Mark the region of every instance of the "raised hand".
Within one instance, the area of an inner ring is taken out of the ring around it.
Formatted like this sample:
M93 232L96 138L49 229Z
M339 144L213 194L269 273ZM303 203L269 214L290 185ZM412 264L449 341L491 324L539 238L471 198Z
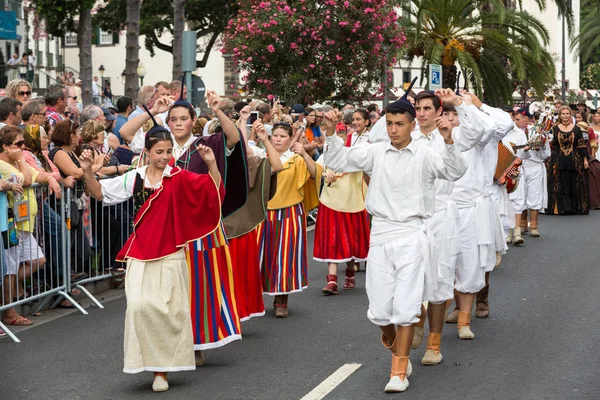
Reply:
M261 120L257 119L253 125L253 130L256 135L261 142L267 142L269 139L268 133Z
M464 97L469 97L471 100L472 104L479 108L483 105L483 102L474 94L465 90L461 90L461 92L460 90L461 96L464 100Z
M303 144L299 143L301 142L296 142L293 146L292 151L296 154L298 154L302 156L303 157L307 154L304 148Z
M249 106L244 106L240 112L240 119L246 121L250 118L251 112L251 107Z
M95 163L94 154L91 149L86 149L84 150L83 150L79 158L80 165L83 170L90 169L91 169L92 165Z
M442 117L437 117L435 120L437 127L438 130L444 139L447 144L449 144L453 143L452 134L452 127L450 123L446 118Z
M167 112L170 108L171 107L173 102L172 99L171 100L169 96L163 96L155 100L155 101L150 111L153 115L161 114Z
M200 144L198 144L196 148L203 160L207 165L212 163L216 163L215 155L210 147Z
M220 108L219 108L221 100L220 96L213 90L209 90L207 93L207 100L210 107L212 111L216 113Z
M435 91L435 95L439 97L442 102L446 104L451 104L455 106L457 106L461 104L462 99L460 99L452 89L438 89Z
M333 110L326 113L325 113L323 121L323 125L328 132L332 131L335 132L336 125L339 120L339 116L336 112L336 111Z

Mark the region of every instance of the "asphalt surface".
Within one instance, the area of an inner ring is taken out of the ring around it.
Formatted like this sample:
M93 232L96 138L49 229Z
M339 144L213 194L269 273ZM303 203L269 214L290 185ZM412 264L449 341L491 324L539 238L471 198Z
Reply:
M328 395L325 399L502 399L600 399L598 344L600 281L599 254L600 210L587 216L541 217L542 239L525 237L525 245L519 248L511 247L502 264L493 274L490 296L491 316L486 320L473 319L472 328L477 337L472 341L459 341L455 325L445 325L442 342L443 363L435 367L422 367L419 362L425 350L425 345L411 354L414 371L407 393L387 395L382 392L389 375L390 354L379 343L379 330L366 319L367 300L364 289L364 272L358 274L356 290L329 297L319 294L325 280L325 266L311 262L309 289L290 298L290 318L275 320L269 303L266 316L242 323L244 339L221 348L205 352L206 364L195 371L169 374L170 391L160 394L151 393L151 373L129 375L123 374L123 329L125 298L107 302L104 310L90 309L90 316L74 313L19 333L22 343L15 344L9 339L0 339L0 400L33 399L145 399L151 396L166 399L300 399L345 363L360 363L360 367Z

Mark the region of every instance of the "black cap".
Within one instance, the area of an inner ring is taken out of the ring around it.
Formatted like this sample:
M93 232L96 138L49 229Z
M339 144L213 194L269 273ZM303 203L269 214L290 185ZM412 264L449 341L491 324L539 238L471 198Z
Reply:
M305 109L303 105L301 104L294 104L291 109L291 113L296 114L305 114Z
M515 114L519 114L525 116L529 118L531 118L533 117L531 113L529 112L528 108L521 108L516 111L515 110Z
M415 77L401 98L390 104L388 106L386 110L399 110L407 112L413 116L413 118L416 117L416 112L412 103L408 100L408 96L418 77Z

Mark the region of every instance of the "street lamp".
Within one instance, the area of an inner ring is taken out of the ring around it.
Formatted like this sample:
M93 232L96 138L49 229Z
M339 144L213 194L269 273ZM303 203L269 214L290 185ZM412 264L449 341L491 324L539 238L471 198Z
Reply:
M99 72L100 77L103 77L105 72L105 69L102 63L98 70Z
M143 86L143 80L146 73L147 71L141 62L137 68L137 74L139 77L141 82L141 86Z

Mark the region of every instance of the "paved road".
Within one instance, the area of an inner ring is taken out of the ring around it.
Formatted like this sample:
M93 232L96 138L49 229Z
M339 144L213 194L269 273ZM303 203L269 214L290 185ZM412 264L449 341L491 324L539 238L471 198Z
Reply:
M379 330L366 319L367 303L364 288L364 272L358 275L357 290L326 298L320 294L325 274L323 265L310 264L310 289L290 299L290 318L276 321L270 308L267 316L243 323L244 340L205 353L208 364L193 372L172 374L169 380L172 389L159 397L166 399L244 399L295 400L303 397L344 364L358 363L362 366L330 393L326 399L516 399L600 399L598 344L600 281L599 245L600 211L585 217L541 217L542 239L527 238L523 248L511 248L502 265L492 276L491 317L487 320L474 320L472 327L477 336L475 341L463 342L456 337L456 325L446 325L443 337L444 362L436 367L423 367L418 364L425 346L411 354L415 370L408 392L387 396L382 392L389 373L389 353L379 345ZM123 298L106 303L105 310L91 309L89 316L72 314L20 333L21 345L7 339L0 340L0 399L145 399L151 395L151 374L126 375L122 373L122 349L125 302Z

